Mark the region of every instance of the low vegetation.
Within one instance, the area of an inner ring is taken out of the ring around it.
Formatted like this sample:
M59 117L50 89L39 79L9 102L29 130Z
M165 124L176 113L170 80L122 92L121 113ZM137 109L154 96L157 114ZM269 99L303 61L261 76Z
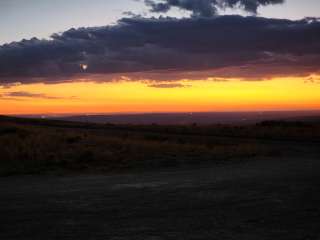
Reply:
M265 140L283 139L316 141L320 135L319 125L283 125L276 123L264 123L252 126L223 126L219 125L213 126L159 126L155 125L145 126L118 126L110 124L101 125L93 124L84 124L54 121L18 119L1 117L0 122L0 175L57 173L74 172L115 172L133 170L154 169L216 163L234 159L238 160L259 157L278 155L283 154L277 143L269 142Z

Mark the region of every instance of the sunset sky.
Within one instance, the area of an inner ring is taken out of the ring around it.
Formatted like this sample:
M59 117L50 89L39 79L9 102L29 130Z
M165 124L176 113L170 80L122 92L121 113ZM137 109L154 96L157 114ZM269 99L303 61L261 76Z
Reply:
M320 0L251 0L116 0L56 0L2 0L0 4L0 114L47 114L155 112L253 111L284 110L320 110Z

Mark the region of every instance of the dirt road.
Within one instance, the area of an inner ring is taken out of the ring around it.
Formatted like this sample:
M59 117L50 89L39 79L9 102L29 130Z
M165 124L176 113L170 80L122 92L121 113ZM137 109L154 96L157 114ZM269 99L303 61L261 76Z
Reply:
M278 239L320 239L320 162L317 158L301 159L282 159L264 159L213 166L207 168L125 175L101 176L29 177L10 177L0 179L0 239L8 240L15 239L86 239L112 239L116 240L129 239L148 239L152 240L171 239L244 239L249 240Z

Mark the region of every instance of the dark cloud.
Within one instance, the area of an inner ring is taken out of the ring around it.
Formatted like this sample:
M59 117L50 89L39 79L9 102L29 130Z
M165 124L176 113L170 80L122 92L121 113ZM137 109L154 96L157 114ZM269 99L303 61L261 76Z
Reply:
M241 8L248 12L256 14L259 6L264 6L272 4L280 4L284 2L284 0L144 0L145 4L150 7L152 12L162 12L164 13L169 11L172 7L176 7L180 9L185 10L192 12L192 17L211 17L216 15L218 9L233 8Z
M141 14L137 14L131 11L126 11L122 12L123 15L127 17L137 18L141 18L143 16Z
M281 19L271 19L256 17L243 17L234 15L205 18L177 19L173 18L124 18L115 25L102 27L71 29L61 34L54 34L50 40L31 39L0 46L0 85L18 82L27 83L42 82L51 83L69 81L84 81L91 79L98 81L111 81L123 76L132 80L143 79L176 80L185 78L230 77L261 78L281 75L318 73L320 69L320 19L306 19L294 21Z
M264 6L276 4L280 4L284 3L285 0L217 0L220 7L225 7L234 8L238 6L242 7L245 10L252 13L257 13L257 9L261 6Z

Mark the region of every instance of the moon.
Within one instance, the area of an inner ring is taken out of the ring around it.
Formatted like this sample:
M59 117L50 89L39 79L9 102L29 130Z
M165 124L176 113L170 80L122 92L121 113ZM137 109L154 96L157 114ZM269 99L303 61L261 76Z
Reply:
M88 69L88 65L86 64L80 64L80 68L84 71L86 71Z

